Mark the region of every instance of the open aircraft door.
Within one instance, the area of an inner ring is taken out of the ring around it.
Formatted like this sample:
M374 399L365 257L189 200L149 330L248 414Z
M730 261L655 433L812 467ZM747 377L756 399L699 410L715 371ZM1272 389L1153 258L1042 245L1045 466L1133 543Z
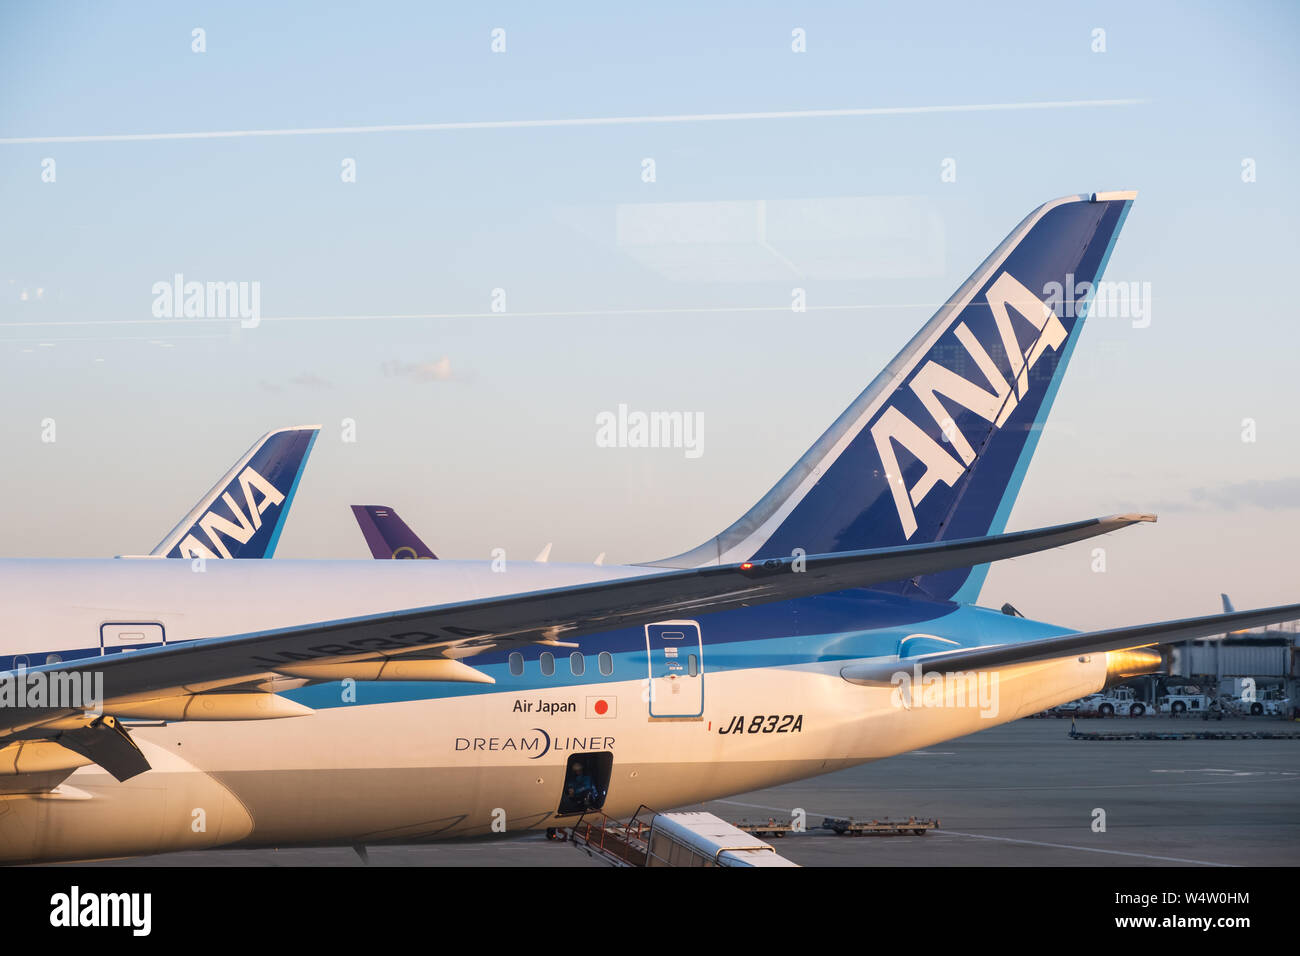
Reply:
M648 710L650 718L685 719L702 719L704 698L702 641L699 624L692 621L669 621L650 624L645 626L648 661Z

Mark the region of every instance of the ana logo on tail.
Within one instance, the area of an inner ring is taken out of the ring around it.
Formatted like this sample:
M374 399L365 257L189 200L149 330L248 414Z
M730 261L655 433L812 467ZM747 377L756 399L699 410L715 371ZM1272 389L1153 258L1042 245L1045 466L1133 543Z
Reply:
M955 457L894 405L888 406L870 428L906 539L910 539L918 527L914 509L940 480L951 487L976 459L976 452L946 412L938 396L942 395L1000 428L1029 389L1029 372L1048 348L1058 351L1068 333L1053 310L1009 273L1002 272L985 294L999 331L1002 347L1010 363L1014 388L964 322L958 324L953 333L988 381L991 391L928 359L909 385L961 458ZM925 465L925 473L910 490L905 484L892 443L898 442ZM1029 352L1022 352L1011 318L1012 310L1027 319L1038 332Z
M238 523L209 510L196 523L178 546L181 558L232 558L231 553L219 535L224 535L243 545L261 528L263 515L268 508L282 504L286 497L267 480L250 467L246 467L237 478L247 511L241 510L229 491L223 492L221 499ZM195 534L196 529L205 534L215 552L199 542ZM255 501L255 493L261 493L261 501Z

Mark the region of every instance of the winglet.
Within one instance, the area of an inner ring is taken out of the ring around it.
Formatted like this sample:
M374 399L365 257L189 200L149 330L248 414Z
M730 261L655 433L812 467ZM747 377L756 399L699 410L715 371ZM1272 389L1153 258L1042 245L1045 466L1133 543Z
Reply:
M1141 522L1156 523L1158 519L1157 515L1148 513L1125 513L1127 514L1112 516L1114 519L1126 521L1130 523L1137 523Z

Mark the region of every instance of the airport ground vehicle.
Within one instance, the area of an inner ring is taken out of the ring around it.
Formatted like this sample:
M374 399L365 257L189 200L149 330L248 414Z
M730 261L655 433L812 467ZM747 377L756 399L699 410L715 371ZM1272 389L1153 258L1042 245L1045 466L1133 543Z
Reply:
M755 868L797 866L792 861L780 856L770 844L710 813L699 811L660 813L643 806L625 824L597 811L583 816L571 829L569 838L576 847L616 867L722 867Z
M1271 716L1276 717L1287 716L1291 710L1291 701L1278 690L1270 689L1251 697L1224 697L1223 704L1231 714L1243 716Z
M1209 712L1214 698L1200 692L1199 688L1192 686L1170 687L1166 693L1157 698L1157 707L1160 713L1175 716L1186 714L1199 715Z
M1068 717L1072 718L1080 716L1083 706L1083 699L1069 701L1043 711L1040 716L1049 716L1061 719Z
M1120 686L1108 689L1100 694L1091 695L1080 701L1079 716L1096 716L1100 717L1121 716L1141 717L1147 714L1151 708L1138 698L1137 694L1132 688Z
M796 831L791 819L778 819L770 816L766 822L752 823L744 818L736 825L738 829L757 837L782 838Z
M886 836L909 835L922 836L931 830L937 829L941 824L938 819L920 819L911 816L906 820L873 819L869 821L857 821L852 818L824 818L821 828L833 831L838 835L861 836Z

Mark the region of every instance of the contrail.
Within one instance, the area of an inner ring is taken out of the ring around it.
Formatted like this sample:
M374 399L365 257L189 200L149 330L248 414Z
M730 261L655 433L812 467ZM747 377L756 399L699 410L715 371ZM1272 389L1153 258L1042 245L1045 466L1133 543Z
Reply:
M410 124L246 130L0 138L0 145L44 144L219 139L283 136L315 136L407 132L436 132L460 130L580 127L786 119L798 119L977 112L1041 110L1140 105L1149 101L1138 99L1104 99L980 104L913 106L753 112L712 113L554 119L475 121Z
M515 318L630 316L657 314L698 314L715 313L792 312L790 305L773 306L727 306L531 311L306 315L260 316L259 323L300 321L305 322L457 319L490 319L499 320ZM37 328L132 325L193 325L205 323L235 324L241 321L238 317L171 317L167 318L0 321L0 328ZM846 311L880 309L938 308L943 302L891 303L816 305L805 306L805 311Z

